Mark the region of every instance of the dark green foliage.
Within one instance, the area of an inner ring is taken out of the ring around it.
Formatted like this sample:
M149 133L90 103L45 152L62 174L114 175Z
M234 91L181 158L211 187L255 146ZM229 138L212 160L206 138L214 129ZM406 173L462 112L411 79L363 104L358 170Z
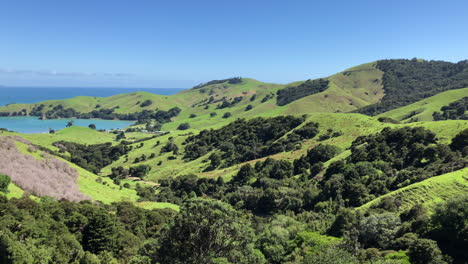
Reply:
M177 107L172 108L167 111L159 110L144 110L140 112L126 114L114 113L115 109L104 109L94 110L88 113L81 113L72 108L64 108L63 105L59 105L55 106L51 109L44 113L44 106L42 105L39 106L35 105L30 113L31 116L37 116L42 117L43 115L48 119L66 118L70 118L74 117L84 119L90 119L97 118L109 120L117 119L122 120L136 120L140 123L146 123L149 119L161 123L165 123L170 122L171 118L176 116L180 113L181 109Z
M412 243L409 248L408 252L409 258L410 256L411 263L420 264L434 263L435 264L442 264L447 263L442 260L442 254L436 242L432 240L428 239L418 239Z
M213 117L217 115L217 113L216 112L212 112L211 114L210 112L210 117Z
M221 165L222 161L222 159L220 155L217 153L215 152L209 156L210 164L210 170L213 170L217 168Z
M223 114L222 118L229 118L233 115L229 112L227 112Z
M357 110L358 112L370 115L375 115L407 105L447 90L458 89L468 87L468 61L461 61L457 63L453 63L441 61L420 61L415 59L411 60L397 59L399 60L382 60L377 62L377 68L384 72L383 79L383 83L385 94L380 103L368 106Z
M243 97L241 96L233 98L231 101L227 101L226 99L223 100L221 104L217 106L217 109L221 109L234 106L235 105L242 101Z
M167 144L166 145L162 147L160 153L163 154L161 153L173 152L174 155L177 155L178 153L179 148L178 147L173 141L174 140L169 140Z
M468 120L468 113L466 113L466 112L468 108L468 97L465 97L457 101L451 103L447 106L443 106L440 110L442 111L442 113L438 112L433 112L433 117L435 121L444 120Z
M461 261L468 259L468 253L466 250L468 247L468 225L467 221L468 217L468 196L466 195L461 197L457 197L446 202L447 203L442 203L437 206L435 212L432 216L431 222L433 226L433 229L431 233L431 238L436 239L443 252L449 254L461 263Z
M96 125L94 124L90 124L88 127L92 129L96 129Z
M378 121L384 123L399 124L400 122L391 118L387 117L380 117L379 116Z
M9 176L2 174L0 174L0 192L7 193L8 193L8 187L11 181L11 178Z
M145 179L143 178L148 174L151 169L152 168L148 165L137 165L139 166L131 167L129 169L129 175L133 177L137 177L141 179Z
M116 141L118 141L122 139L126 139L126 137L125 132L121 131L117 134L116 139Z
M304 97L325 91L328 87L329 81L326 79L318 79L316 80L308 80L296 86L292 86L284 88L285 89L278 90L277 95L277 105L282 106Z
M308 161L312 164L320 162L324 162L329 160L341 152L340 148L337 147L332 145L322 144L318 145L307 152L307 156L306 157Z
M147 99L149 100L146 100L140 104L140 107L145 107L150 106L153 102L154 101Z
M186 130L190 128L190 124L188 123L181 123L177 128L177 130Z
M206 199L193 199L186 202L183 206L180 213L175 219L173 223L167 231L163 233L157 259L161 263L194 263L192 264L205 263L209 264L218 263L219 258L224 258L227 262L223 263L263 263L265 262L261 255L256 255L253 249L254 236L248 220L239 212L235 210L229 205L216 200Z
M211 85L215 84L219 84L227 82L230 84L238 84L242 82L242 78L240 77L233 77L235 78L231 78L219 80L214 80L204 83L198 85L193 87L192 89L198 89Z
M468 129L465 129L459 133L452 139L452 143L450 144L450 148L453 150L462 152L462 155L467 156L468 156Z
M274 98L275 95L272 93L271 94L267 94L263 99L262 97L261 103L264 103L268 101L273 98Z
M190 114L189 118L194 118L198 116L195 114Z
M431 177L466 167L468 163L466 159L460 158L445 145L437 144L435 134L423 128L406 128L394 129L386 128L379 133L374 135L359 137L352 143L351 154L346 160L332 163L325 174L325 179L322 185L324 189L323 199L344 199L345 204L352 206L359 206L372 199L388 192Z
M295 130L294 129L294 133L300 136L305 139L309 139L313 138L318 134L319 130L318 131L319 125L320 124L313 122L309 122L302 126L302 127Z
M360 235L361 239L360 240L364 247L373 247L386 248L392 243L396 236L398 231L401 224L400 219L397 215L390 213L385 213L383 214L378 214L369 216L360 221L359 228L361 232Z
M92 253L98 253L103 251L107 251L111 252L117 249L117 232L118 228L116 224L117 220L113 216L109 214L104 210L98 210L92 210L86 213L85 216L87 219L86 224L81 232L82 236L83 249Z
M290 116L278 117L266 119L264 118L255 118L247 121L243 119L239 119L222 128L215 130L203 130L197 135L188 137L185 142L185 154L184 159L191 160L197 159L212 150L218 149L224 161L224 165L227 166L273 154L284 150L283 148L277 149L273 149L274 141L278 139L288 132L296 127L303 122L303 118L298 118ZM303 129L300 133L310 136L311 132L307 129Z
M257 95L255 94L254 94L250 97L250 101L252 102L256 100Z
M249 110L253 109L253 106L249 104L248 106L247 104L247 108L246 106L245 111L249 111Z
M144 210L136 207L130 203L119 203L108 206L88 202L74 203L49 199L44 199L39 203L26 198L8 200L0 196L0 263L128 263L143 246L143 241L148 241L157 236L162 228L174 215L173 210Z
M70 161L85 169L97 174L101 169L110 164L129 152L130 147L123 144L116 145L114 146L110 143L97 144L93 145L85 145L77 143L63 141L53 142L54 146L59 148L63 152L70 152Z

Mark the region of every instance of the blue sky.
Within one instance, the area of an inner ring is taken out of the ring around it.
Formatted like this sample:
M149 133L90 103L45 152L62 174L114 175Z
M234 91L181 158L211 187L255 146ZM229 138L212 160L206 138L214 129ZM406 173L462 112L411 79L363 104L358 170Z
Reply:
M453 61L468 59L468 1L399 0L385 1L340 1L336 0L322 1L254 1L208 1L108 0L53 1L49 0L5 0L0 2L0 84L22 86L163 87L189 87L204 81L235 76L251 77L262 81L282 83L327 76L359 64L385 58L420 58Z

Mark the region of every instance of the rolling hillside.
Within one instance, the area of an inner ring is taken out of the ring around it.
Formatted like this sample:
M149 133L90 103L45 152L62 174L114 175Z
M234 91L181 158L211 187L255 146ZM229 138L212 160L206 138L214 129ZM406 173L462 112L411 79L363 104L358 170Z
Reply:
M466 168L461 170L434 177L408 186L384 195L361 206L359 209L364 210L369 210L370 208L377 207L381 204L383 200L388 199L398 200L401 204L398 210L402 212L409 209L413 206L418 204L423 205L430 209L434 209L434 206L438 203L462 196L468 191L468 168Z
M468 96L468 87L463 89L459 89L447 91L417 102L400 108L383 113L376 117L389 117L404 123L408 122L423 121L433 121L433 112L440 112L440 109L444 106L446 106L453 102L461 99Z

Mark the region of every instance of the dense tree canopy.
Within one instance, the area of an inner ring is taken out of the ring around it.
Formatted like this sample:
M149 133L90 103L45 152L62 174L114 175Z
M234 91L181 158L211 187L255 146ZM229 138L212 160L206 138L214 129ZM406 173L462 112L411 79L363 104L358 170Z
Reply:
M316 80L308 80L296 86L290 86L283 89L278 90L277 95L277 105L282 106L304 97L325 91L328 87L329 81L326 79L318 79Z
M468 87L468 61L461 61L457 63L453 63L441 61L424 61L415 59L411 60L399 59L397 60L381 60L377 62L377 68L384 72L383 79L383 85L385 94L380 103L368 106L357 110L358 112L370 115L376 115L403 106L407 105L447 90L458 89Z

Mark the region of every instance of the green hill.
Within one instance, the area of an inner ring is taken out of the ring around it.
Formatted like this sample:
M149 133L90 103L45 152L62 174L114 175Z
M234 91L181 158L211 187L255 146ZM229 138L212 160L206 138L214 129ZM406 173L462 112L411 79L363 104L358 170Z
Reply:
M402 122L427 121L433 121L433 112L440 112L441 107L448 105L453 102L461 99L468 96L468 88L463 89L459 89L447 91L433 96L409 105L386 112L379 115L376 117L389 117Z
M398 200L401 204L399 208L400 211L404 211L409 209L414 205L421 204L431 209L433 209L436 204L457 197L464 195L468 190L468 168L466 168L461 170L434 177L428 179L397 190L379 197L359 207L362 210L367 210L374 207L378 207L384 199L391 199Z

